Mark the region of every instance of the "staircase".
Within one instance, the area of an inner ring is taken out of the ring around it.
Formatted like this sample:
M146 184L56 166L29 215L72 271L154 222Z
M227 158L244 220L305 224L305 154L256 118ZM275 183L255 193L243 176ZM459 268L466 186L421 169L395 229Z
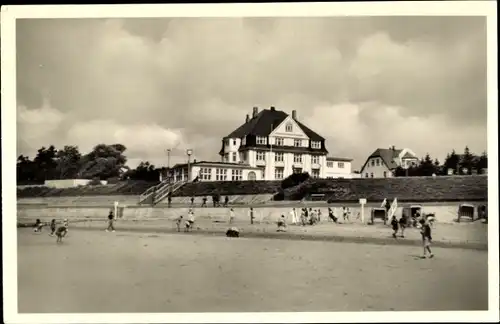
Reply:
M138 204L142 205L143 204L155 205L157 204L167 197L169 193L173 193L188 181L183 181L171 182L170 180L166 180L155 186L149 188L140 196Z

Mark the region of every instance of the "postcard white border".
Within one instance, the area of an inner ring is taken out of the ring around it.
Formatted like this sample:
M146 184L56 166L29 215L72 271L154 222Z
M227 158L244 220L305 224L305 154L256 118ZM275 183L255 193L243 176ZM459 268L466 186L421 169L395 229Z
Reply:
M2 6L1 19L1 39L2 145L2 185L4 321L10 323L176 323L201 322L205 323L284 322L294 323L375 322L429 322L499 322L498 218L494 211L498 211L498 137L497 30L496 1L427 1L413 2L313 3L232 4L124 5ZM117 18L140 17L247 17L335 16L361 16L487 16L488 48L488 154L489 158L488 197L489 210L493 211L489 226L489 311L471 312L418 312L416 318L414 312L362 312L286 313L194 313L160 314L139 313L123 314L17 314L17 257L15 169L16 153L16 75L15 19L26 18Z

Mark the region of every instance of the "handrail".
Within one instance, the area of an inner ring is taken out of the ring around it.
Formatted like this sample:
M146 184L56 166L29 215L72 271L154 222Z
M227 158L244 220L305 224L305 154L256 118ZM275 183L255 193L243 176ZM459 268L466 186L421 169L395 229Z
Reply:
M163 191L167 191L157 195L158 198L155 197L155 203L159 203L160 202L170 193L172 193L188 182L187 180L182 180L171 184L171 186L169 186L168 190L161 190Z
M140 195L139 202L140 203L141 203L150 197L158 191L165 187L167 187L171 184L170 183L167 179L166 181L163 181L160 183L147 189L144 193Z

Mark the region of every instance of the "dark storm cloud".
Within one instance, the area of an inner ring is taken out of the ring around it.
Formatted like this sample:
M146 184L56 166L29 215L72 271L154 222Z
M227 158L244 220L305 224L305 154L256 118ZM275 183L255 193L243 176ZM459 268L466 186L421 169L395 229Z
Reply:
M135 159L164 159L164 148L171 146L194 148L199 158L214 159L220 147L220 138L238 126L255 105L265 108L273 105L288 112L296 108L300 118L327 138L332 155L344 154L361 160L376 147L394 144L411 148L419 154L432 153L440 156L453 147L460 150L467 144L476 150L486 149L486 42L485 19L477 17L344 17L340 18L181 18L107 20L97 19L71 19L17 20L17 87L19 126L18 152L31 152L42 144L77 144L87 149L98 141L125 141ZM431 132L430 126L449 132L448 140L430 145L412 134ZM398 135L396 144L386 133L388 127L402 129L405 135ZM49 117L53 118L50 127L36 124ZM107 130L98 137L104 124ZM406 124L412 132L404 130Z

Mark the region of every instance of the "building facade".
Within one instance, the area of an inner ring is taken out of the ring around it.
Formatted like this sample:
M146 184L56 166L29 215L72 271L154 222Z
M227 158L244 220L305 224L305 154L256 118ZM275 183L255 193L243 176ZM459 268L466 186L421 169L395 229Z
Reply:
M407 148L401 149L396 149L394 146L388 149L378 148L369 156L361 169L361 178L382 178L393 177L397 167L401 167L407 170L410 166L418 164L419 159L416 156L414 152Z
M262 173L259 168L240 163L227 163L221 162L199 161L195 161L191 163L177 164L170 169L170 174L171 178L174 182L183 181L191 181L195 180L200 181L233 181L256 180L263 180Z
M260 111L254 106L252 116L246 115L245 123L222 139L222 147L219 153L222 163L239 163L261 170L263 180L282 180L293 173L308 172L313 178L326 178L351 177L351 159L339 158L329 158L325 143L325 139L299 121L295 110L289 115L272 107Z

